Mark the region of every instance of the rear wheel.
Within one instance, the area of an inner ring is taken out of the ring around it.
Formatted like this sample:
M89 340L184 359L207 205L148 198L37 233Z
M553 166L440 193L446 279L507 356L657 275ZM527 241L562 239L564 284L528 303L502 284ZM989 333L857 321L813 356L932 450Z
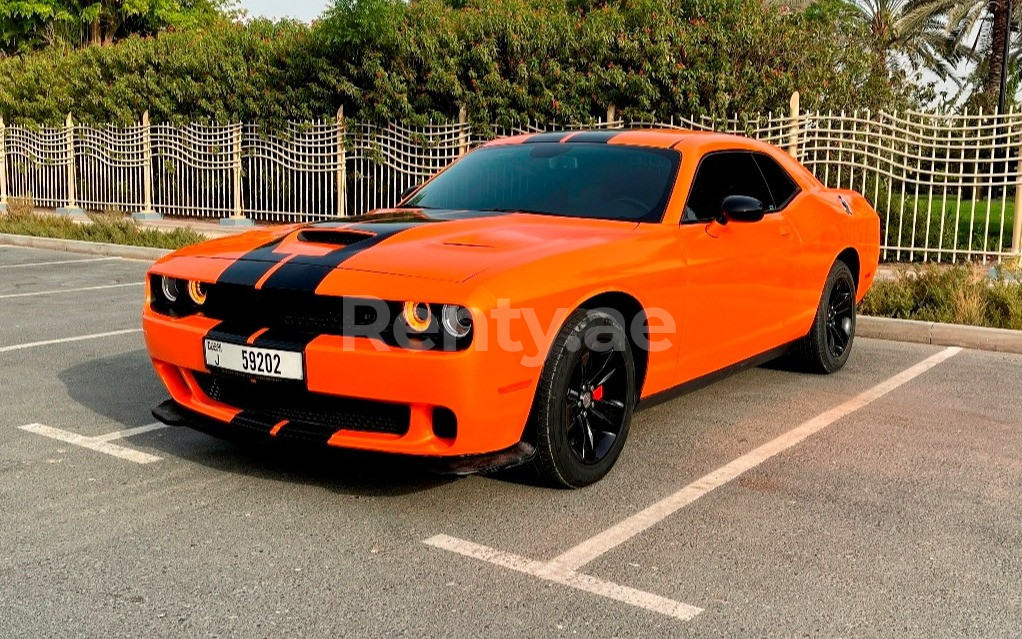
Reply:
M827 279L811 330L797 345L796 355L805 369L812 372L829 374L841 369L847 361L854 340L856 317L856 283L849 268L844 262L838 261L833 266Z
M624 329L616 318L601 311L580 309L571 315L556 339L542 373L533 411L538 451L532 463L534 472L545 483L565 487L584 487L607 475L619 456L628 433L636 394L634 360Z

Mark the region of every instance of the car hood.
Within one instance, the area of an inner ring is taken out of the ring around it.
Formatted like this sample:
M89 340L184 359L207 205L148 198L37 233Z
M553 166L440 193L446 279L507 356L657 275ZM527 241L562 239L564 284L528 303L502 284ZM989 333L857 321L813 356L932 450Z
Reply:
M346 269L461 283L488 269L508 267L557 253L614 241L635 228L637 223L564 217L536 214L402 209L385 211L334 222L326 222L253 231L237 236L207 242L184 249L175 255L227 260L248 263L285 262L291 265L319 269Z

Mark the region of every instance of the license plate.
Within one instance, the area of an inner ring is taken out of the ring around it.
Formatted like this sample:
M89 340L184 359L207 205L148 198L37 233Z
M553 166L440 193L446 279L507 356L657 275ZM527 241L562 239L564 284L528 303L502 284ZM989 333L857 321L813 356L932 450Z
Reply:
M206 339L204 343L205 361L208 367L228 370L256 376L295 380L304 380L303 353L297 352L253 347Z

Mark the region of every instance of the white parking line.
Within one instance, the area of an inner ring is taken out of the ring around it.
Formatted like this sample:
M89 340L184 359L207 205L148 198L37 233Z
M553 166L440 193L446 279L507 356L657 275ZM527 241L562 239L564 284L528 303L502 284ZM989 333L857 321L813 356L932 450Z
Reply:
M100 258L77 259L50 261L4 265L0 265L0 269L20 268L42 266L51 266L67 264L73 264L108 261L118 261L122 258L114 257L98 257Z
M142 286L144 282L133 282L127 283L63 289L58 289L43 291L9 294L0 295L0 299L6 299L66 293L100 290L137 286Z
M612 599L641 608L687 621L699 614L702 609L653 594L617 584L579 573L552 570L550 564L529 559L482 545L441 534L425 540L426 544L504 567L519 572Z
M138 451L124 446L108 443L112 440L167 427L163 424L153 424L124 430L93 437L88 437L64 430L37 423L18 427L22 430L86 448L139 464L146 464L161 461L161 457Z
M0 353L13 351L42 346L87 340L133 333L141 332L141 328L133 328L87 335L67 337L50 340L27 343L0 347Z
M776 455L790 448L842 418L862 408L958 353L962 348L949 347L837 406L828 410L699 479L606 530L557 556L550 562L566 570L575 570L658 523L680 509Z
M842 418L868 405L960 352L961 348L949 347L933 355L766 443L596 535L580 543L547 562L536 561L445 535L437 535L424 540L426 544L592 593L684 620L692 619L701 609L652 594L611 583L578 573L578 569L660 522L713 490L728 483L783 451L787 450Z
M126 438L132 436L166 428L169 426L166 424L158 422L150 424L127 429L93 437L92 440L100 442Z

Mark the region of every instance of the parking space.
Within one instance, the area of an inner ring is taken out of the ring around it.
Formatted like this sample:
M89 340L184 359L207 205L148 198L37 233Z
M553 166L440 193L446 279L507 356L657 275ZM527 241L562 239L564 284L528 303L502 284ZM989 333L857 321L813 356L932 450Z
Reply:
M108 334L137 328L142 289L129 286L48 294L44 292L141 281L145 263L115 260L48 265L75 255L0 247L0 294L45 293L0 300L0 615L5 636L270 636L618 636L824 636L1015 637L1022 608L1021 522L1022 448L1022 357L975 351L948 352L945 348L860 339L846 369L831 377L807 376L765 366L638 413L622 458L607 479L583 491L536 488L510 474L454 479L431 474L416 460L345 452L288 450L220 440L184 428L152 428L149 408L166 397L148 364L139 332ZM574 571L553 571L548 561L610 530L626 532ZM110 444L156 458L145 464L22 428L32 423L83 437ZM635 513L674 498L646 528L635 527ZM437 536L463 544L453 550L436 543ZM484 548L485 556L466 556L465 548ZM53 341L13 351L3 347ZM57 339L106 334L68 343Z

